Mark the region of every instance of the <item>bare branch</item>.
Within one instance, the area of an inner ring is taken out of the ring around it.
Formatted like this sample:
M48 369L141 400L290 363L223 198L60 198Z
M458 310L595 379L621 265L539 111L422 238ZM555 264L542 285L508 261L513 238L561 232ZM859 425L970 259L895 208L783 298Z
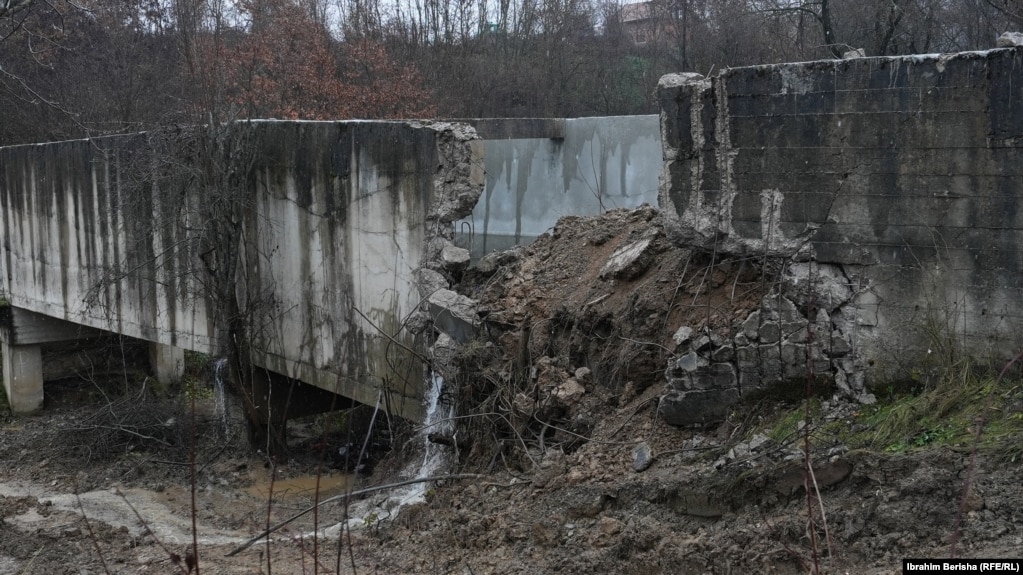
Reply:
M29 8L33 4L34 0L0 0L0 18L7 18L13 16L18 13Z

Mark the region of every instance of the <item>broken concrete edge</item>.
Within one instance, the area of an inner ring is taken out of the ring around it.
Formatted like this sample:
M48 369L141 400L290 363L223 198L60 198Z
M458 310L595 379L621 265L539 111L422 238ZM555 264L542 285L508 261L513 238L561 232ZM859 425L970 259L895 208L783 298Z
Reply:
M659 82L656 93L661 109L661 124L663 159L658 195L660 210L675 216L665 218L665 231L675 244L720 253L806 259L812 258L810 241L818 227L809 224L801 233L785 238L778 230L768 229L761 235L768 240L749 239L735 233L730 215L733 203L739 192L734 183L725 181L716 201L706 201L702 183L705 169L731 174L735 154L730 144L731 137L728 119L728 94L725 71L709 78L693 73L665 75ZM782 195L779 190L760 190L761 222L781 222ZM698 191L682 198L672 187L672 170L689 170L690 189ZM714 166L703 166L707 138L713 139L715 149ZM714 110L709 115L706 107Z
M477 302L468 297L447 289L440 289L431 294L427 299L427 303L434 327L440 333L461 344L467 343L473 339L478 325Z
M681 426L710 426L724 421L732 408L745 396L790 381L805 382L808 377L821 378L833 384L834 399L869 404L877 401L865 386L868 363L861 353L860 338L868 337L873 326L860 320L859 299L851 287L853 283L839 264L793 261L784 266L777 287L762 298L759 307L735 322L729 337L697 332L689 326L681 326L675 330L676 353L668 360L666 372L667 392L660 399L657 412L669 424Z
M928 194L953 179L918 181L896 175L880 194L873 167L855 173L871 162L855 150L876 150L854 138L884 128L896 118L919 118L944 113L957 106L946 101L887 107L881 123L842 123L851 117L865 116L859 106L803 108L845 92L901 90L912 87L927 95L957 83L951 78L983 74L991 80L970 97L989 98L961 124L944 132L938 147L934 129L925 136L901 128L882 158L898 162L902 173L916 149L921 151L914 173L940 172L929 167L934 149L949 150L933 157L939 167L962 150L984 150L984 158L971 160L971 165L988 165L1011 186L1016 179L1011 148L1018 145L1018 116L1006 85L1016 85L1021 54L1010 33L999 42L1006 47L983 51L789 63L724 69L707 78L689 74L665 76L658 85L664 153L659 199L669 237L674 243L713 254L814 265L849 280L844 288L824 277L825 290L793 276L782 281L777 295L802 311L811 303L824 311L804 314L814 340L829 349L812 349L811 366L828 373L844 396L867 403L873 399L863 386L905 377L922 364L933 370L948 369L927 358L935 328L961 352L989 365L1002 364L1017 353L1013 287L1019 283L987 272L1000 263L963 258L949 264L960 253L992 253L998 248L986 242L936 243L930 239L954 237L947 212L909 222L889 203L870 204L870 197L925 198L907 202L904 213L917 213L931 202ZM729 349L718 348L706 359L710 364L734 362L737 354L779 362L798 355L798 340L785 347L784 331L778 322L763 322L764 305L748 332L761 341L734 342ZM967 227L985 228L988 221L1000 222L1013 209L998 204L992 187L990 209L972 211L963 219ZM901 239L907 226L923 230L921 243L929 252L922 254L913 241ZM841 161L813 163L824 149L840 150ZM885 233L905 244L900 253L885 252ZM828 181L838 165L855 167L840 181ZM696 339L698 335L676 329L678 346ZM875 72L893 78L891 85L867 79ZM822 177L804 184L798 173ZM811 208L811 194L828 199ZM681 393L706 391L680 384ZM780 368L764 375L779 379L785 369ZM877 215L857 219L863 209ZM788 119L790 105L798 112ZM847 133L830 131L840 125ZM752 377L738 371L736 378Z
M426 355L430 360L428 369L441 375L445 381L452 381L456 373L454 360L458 347L472 339L477 325L476 302L450 290L469 263L469 251L454 245L455 222L471 214L485 187L484 161L485 155L484 143L473 126L457 122L422 122L415 125L434 130L436 134L438 167L433 179L433 194L425 223L425 249L413 279L420 298L419 311L409 322L409 327L414 333L426 332Z
M998 48L1019 47L1023 47L1023 33L1011 31L1008 31L1001 34L996 41L996 45Z

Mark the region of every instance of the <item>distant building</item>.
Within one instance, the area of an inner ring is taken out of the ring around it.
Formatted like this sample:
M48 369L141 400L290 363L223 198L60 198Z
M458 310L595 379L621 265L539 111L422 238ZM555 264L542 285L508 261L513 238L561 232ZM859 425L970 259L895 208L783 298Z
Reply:
M625 32L635 45L643 45L671 38L674 27L670 19L666 17L654 2L647 1L627 4L622 5L621 16L622 25Z

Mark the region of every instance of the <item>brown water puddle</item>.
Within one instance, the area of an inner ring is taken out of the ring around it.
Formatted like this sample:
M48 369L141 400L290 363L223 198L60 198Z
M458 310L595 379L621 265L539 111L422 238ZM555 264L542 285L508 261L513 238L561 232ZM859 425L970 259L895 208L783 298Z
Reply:
M290 478L279 478L273 482L273 494L275 499L285 499L312 498L317 491L317 475L303 475ZM354 477L348 474L336 474L330 475L324 474L319 476L319 500L339 494L352 485ZM270 481L260 481L245 489L250 494L261 499L266 499L270 492Z

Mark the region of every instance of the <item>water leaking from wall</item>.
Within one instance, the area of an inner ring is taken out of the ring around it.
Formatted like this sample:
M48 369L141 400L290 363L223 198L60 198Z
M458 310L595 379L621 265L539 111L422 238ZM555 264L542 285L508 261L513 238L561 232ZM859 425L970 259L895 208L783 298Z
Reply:
M443 447L429 440L429 434L450 435L454 428L454 405L445 399L445 380L438 374L431 371L427 379L428 387L426 399L426 418L416 441L422 450L422 459L409 467L406 473L416 479L426 479L444 471L449 462L448 453ZM398 507L424 502L429 486L427 482L412 484L390 498L398 506L391 512L397 514Z
M227 358L219 358L213 362L214 372L213 385L214 403L215 413L221 422L223 433L223 439L227 440L231 438L231 421L227 402L226 381L225 383L227 362Z

